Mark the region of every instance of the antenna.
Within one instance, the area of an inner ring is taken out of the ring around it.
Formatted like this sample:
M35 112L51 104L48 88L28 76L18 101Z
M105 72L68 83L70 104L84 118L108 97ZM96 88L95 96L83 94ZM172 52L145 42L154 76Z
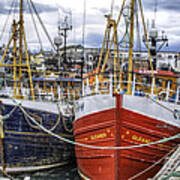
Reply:
M111 3L111 8L110 15L112 18L113 14L114 4L114 0L112 0Z
M155 0L154 11L154 19L152 19L152 23L150 31L149 29L148 39L147 39L151 44L150 50L153 61L153 69L157 70L157 57L156 57L158 52L161 50L164 45L168 45L168 41L167 36L163 30L161 38L158 33L158 31L156 27L156 17L158 1L156 0ZM142 40L145 42L145 39ZM159 47L158 45L159 43Z
M154 28L155 26L156 19L157 9L158 2L159 1L155 0L154 11Z
M85 57L85 50L84 52L85 47L84 49L85 43L85 33L86 19L86 0L84 0L84 2L83 7L84 5L83 19L82 34L82 44L83 48L82 55L81 70L81 79L83 79L83 69Z
M147 19L147 29L146 27L148 33L149 31L149 19Z
M82 44L84 47L85 43L85 32L86 18L86 0L84 0L84 6L83 19L83 25L82 29L83 27L82 32Z
M67 32L70 30L72 30L72 24L71 24L72 22L71 17L72 19L72 15L70 12L66 14L62 23L60 23L58 27L60 33L60 31L64 31L63 32L59 34L62 36L63 36L64 40L64 62L67 63L66 51L67 39Z

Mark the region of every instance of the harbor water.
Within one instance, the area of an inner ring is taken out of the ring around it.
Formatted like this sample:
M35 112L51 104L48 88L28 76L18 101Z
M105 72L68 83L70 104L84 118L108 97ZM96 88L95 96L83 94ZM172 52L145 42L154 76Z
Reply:
M32 173L21 174L11 175L13 178L13 180L80 180L80 178L78 174L76 165L75 164L71 164L71 165L62 166L62 167L55 168L48 170L41 171ZM10 180L10 178L1 175L0 180Z

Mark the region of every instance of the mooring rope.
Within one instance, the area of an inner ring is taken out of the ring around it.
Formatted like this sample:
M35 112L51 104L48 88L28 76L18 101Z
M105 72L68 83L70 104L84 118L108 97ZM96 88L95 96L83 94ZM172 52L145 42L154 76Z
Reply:
M8 114L4 115L3 115L2 119L5 120L9 118L14 112L17 108L19 106L15 106Z
M57 107L59 115L61 114L63 126L66 131L70 133L74 132L73 131L73 127L70 129L67 127L63 113L64 112L61 112L60 108L58 103L57 102ZM72 112L72 114L73 114L73 113Z
M147 94L146 97L152 101L153 102L160 106L168 111L172 113L175 119L180 119L180 111L176 109L173 110L169 108L161 103L157 101Z
M73 132L73 125L71 129L68 128L65 121L65 118L62 114L62 121L64 129L68 132L71 133ZM71 118L72 118L72 117L71 116Z
M39 124L33 117L29 115L26 111L21 105L22 104L18 103L15 99L12 99L13 101L16 105L16 107L18 106L21 110L32 122L38 126L45 132L55 137L60 140L65 142L68 143L79 146L87 148L96 149L111 150L115 150L130 149L144 147L152 145L154 145L167 142L175 139L180 138L180 133L175 135L168 138L163 139L153 142L152 142L145 144L141 144L129 146L124 146L118 147L120 146L115 147L99 146L90 145L77 142L72 141L69 139L63 137L59 135L54 133L50 130L46 129L43 125ZM5 117L7 117L6 114Z
M173 152L178 148L176 147L174 148L170 151L164 156L153 164L147 168L137 174L127 180L133 180L140 176L149 171L153 168L160 163L162 162L160 161L163 161L165 159Z
M23 112L25 119L30 127L34 128L35 129L39 129L40 131L40 127L36 125L33 125L29 120L26 114L24 113ZM59 114L57 120L55 124L52 128L48 129L51 131L54 131L60 122L60 116ZM34 117L39 119L41 124L42 124L42 120L40 116L39 118L39 116L35 114L30 113L28 113L33 115L30 115L31 117L34 116L33 119Z
M23 112L26 122L27 120L28 125L33 128L36 129L40 129L40 127L36 125L33 125L29 120L26 114L24 113ZM60 122L61 117L59 113L56 123L53 125L54 126L49 129L50 131L54 131L57 127ZM31 117L34 116L33 119L34 117L39 119L41 125L43 123L41 117L40 117L37 115L29 112L29 113ZM21 104L18 105L21 106Z
M164 178L162 180L168 180L168 179L171 179L171 177L180 177L180 172L179 171L173 172L171 174L168 175ZM173 179L174 179L174 178ZM176 179L176 178L175 178ZM178 179L179 179L179 178Z
M87 148L95 149L112 150L117 150L137 148L144 147L152 145L154 145L167 142L175 139L180 138L180 133L175 135L168 138L163 139L153 142L149 142L151 143L137 145L129 146L124 146L118 147L120 146L114 147L107 147L90 145L76 142L70 140L54 133L50 130L46 129L43 125L40 124L30 115L25 110L21 105L22 104L18 103L17 102L14 98L13 101L16 105L11 112L6 115L5 115L1 118L5 119L9 118L13 113L18 106L24 114L35 124L41 129L45 132L64 142L79 146ZM153 164L153 165L142 171L134 176L128 179L131 180L132 180L138 177L151 169L158 164L170 154L175 149L173 149L167 154L159 160ZM159 105L169 111L173 113L174 113L174 111L158 102L153 99L149 96L146 96L149 98L155 103Z
M180 138L180 133L175 135L168 138L163 139L153 142L148 143L146 144L142 144L130 146L126 146L122 147L124 146L118 147L120 146L114 147L110 147L104 146L106 147L101 146L97 146L91 145L75 142L63 137L58 135L47 129L36 121L36 120L27 113L23 107L18 104L17 104L23 113L25 113L27 117L31 119L33 123L34 123L38 126L45 132L59 139L64 142L83 147L88 148L95 149L112 150L117 150L128 149L144 147L152 145L154 145L167 142L171 140L173 140L179 138ZM16 103L15 99L14 102Z
M174 111L166 106L160 103L147 94L146 97L155 103L167 110L172 113L174 113Z

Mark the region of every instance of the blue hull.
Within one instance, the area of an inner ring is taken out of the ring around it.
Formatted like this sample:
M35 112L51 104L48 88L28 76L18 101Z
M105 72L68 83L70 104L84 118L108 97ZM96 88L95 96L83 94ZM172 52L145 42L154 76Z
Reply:
M18 107L9 118L5 120L3 125L4 133L4 138L1 138L2 142L1 145L1 154L0 158L1 166L5 167L7 171L12 172L31 171L48 168L69 163L74 159L74 146L59 140L47 134L41 130L27 118ZM63 124L62 117L59 120L59 115L43 111L24 108L30 114L40 123L46 128L49 129L54 128L53 132L60 135L73 140L72 133L66 131L66 129ZM11 112L14 107L13 105L4 104L2 114L5 115Z

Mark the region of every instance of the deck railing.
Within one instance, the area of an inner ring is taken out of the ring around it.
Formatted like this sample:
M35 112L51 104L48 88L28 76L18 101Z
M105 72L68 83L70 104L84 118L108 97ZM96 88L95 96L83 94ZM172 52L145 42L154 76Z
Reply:
M163 76L149 76L142 74L137 73L133 73L133 78L131 82L127 81L127 74L125 73L119 73L119 77L116 77L117 81L115 81L113 76L112 73L110 73L104 72L106 73L96 74L92 74L88 76L86 76L83 80L82 92L83 96L90 96L96 94L109 94L118 93L127 94L127 87L129 83L131 84L131 91L130 95L137 96L144 96L148 94L159 100L168 101L178 103L180 103L180 86L178 86L177 82L177 78L173 77Z

